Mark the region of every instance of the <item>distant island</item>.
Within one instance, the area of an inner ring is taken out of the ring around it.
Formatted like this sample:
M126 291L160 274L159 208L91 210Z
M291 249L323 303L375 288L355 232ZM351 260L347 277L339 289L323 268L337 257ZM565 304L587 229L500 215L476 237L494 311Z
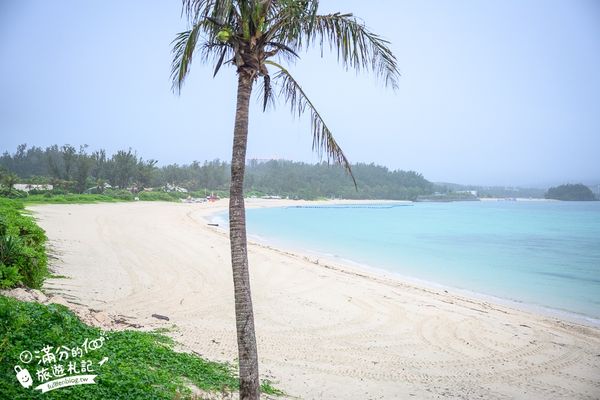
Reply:
M556 187L552 187L546 192L545 197L546 199L550 199L566 201L592 201L596 200L594 194L591 189L586 186L582 184L565 184Z

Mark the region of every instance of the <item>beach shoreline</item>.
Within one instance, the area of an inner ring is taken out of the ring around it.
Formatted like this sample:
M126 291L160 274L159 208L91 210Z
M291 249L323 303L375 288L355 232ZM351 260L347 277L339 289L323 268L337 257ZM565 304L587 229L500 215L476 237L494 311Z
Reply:
M445 288L430 288L363 268L289 249L282 249L250 239L249 252L257 328L263 376L276 380L288 394L305 398L395 398L413 396L428 398L484 395L489 398L521 397L547 399L550 390L560 394L553 398L594 398L598 393L600 330L455 293ZM236 357L228 236L222 229L208 225L211 215L228 210L226 200L208 204L139 203L29 206L50 238L50 244L60 258L52 268L71 279L49 279L44 290L86 306L124 315L147 328L176 324L173 337L185 347L213 359L231 361ZM333 203L248 199L247 208ZM153 312L170 316L168 324L150 317ZM380 201L335 201L342 204L384 203Z
M375 278L397 280L403 283L434 291L444 291L449 294L500 306L546 318L555 319L596 329L600 329L600 319L571 311L558 309L538 304L529 303L512 299L500 297L467 289L463 289L401 274L379 267L374 264L361 263L344 257L292 246L278 242L274 238L257 236L249 233L248 238L249 243L289 254L296 254L304 259L317 265L324 265L328 267L348 270L352 272L370 275ZM378 200L340 200L314 201L302 201L272 200L267 205L255 199L255 203L247 202L247 208L306 207L317 207L345 205L391 205L396 204L409 205L414 203L410 201ZM227 221L214 218L218 215L227 212L227 209L215 209L212 213L204 215L202 219L206 224L223 223L226 227ZM518 198L514 201L529 202L556 202L556 200ZM483 200L488 202L507 201L500 198L492 198ZM216 228L226 233L226 228L220 226Z

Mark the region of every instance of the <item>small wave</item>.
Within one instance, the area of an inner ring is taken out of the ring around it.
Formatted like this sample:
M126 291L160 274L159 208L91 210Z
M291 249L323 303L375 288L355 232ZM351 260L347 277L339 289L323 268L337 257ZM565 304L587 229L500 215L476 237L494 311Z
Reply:
M549 272L545 272L541 271L535 273L538 275L551 276L563 279L567 279L576 281L589 282L600 284L600 280L598 279L591 278L587 277L582 277L570 274L563 273Z
M354 204L346 205L340 204L342 205L305 205L289 206L284 208L318 209L389 209L393 208L402 207L413 206L413 204Z

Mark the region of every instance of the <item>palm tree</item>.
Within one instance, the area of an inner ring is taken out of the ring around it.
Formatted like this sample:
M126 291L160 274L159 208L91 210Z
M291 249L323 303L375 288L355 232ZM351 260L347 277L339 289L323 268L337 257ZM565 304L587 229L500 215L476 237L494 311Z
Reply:
M6 193L10 195L13 189L14 185L18 183L19 179L19 178L16 174L9 172L2 175L2 182L6 188Z
M323 52L328 47L336 51L339 62L345 67L360 70L370 70L388 86L396 88L399 74L395 57L388 46L388 42L372 32L360 21L349 13L318 14L319 0L183 0L183 12L188 18L189 29L176 35L173 44L172 78L174 91L179 93L195 56L205 63L214 63L214 77L223 65L230 65L236 68L238 84L236 112L233 139L229 210L231 257L233 273L241 399L259 399L258 361L248 267L244 197L243 191L250 97L255 82L260 81L263 111L271 103L275 95L279 94L295 114L303 114L307 109L310 113L313 149L328 159L345 167L353 180L350 164L322 118L301 87L282 63L298 58L298 53L314 44Z

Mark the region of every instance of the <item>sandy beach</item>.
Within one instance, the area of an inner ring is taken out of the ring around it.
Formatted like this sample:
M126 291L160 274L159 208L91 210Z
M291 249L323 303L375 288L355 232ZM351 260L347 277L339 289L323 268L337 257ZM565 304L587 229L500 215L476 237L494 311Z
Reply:
M261 374L292 397L307 399L600 399L600 330L434 289L427 288L382 275L326 261L315 262L313 257L251 242L249 253ZM62 297L74 307L81 306L120 316L130 324L149 329L175 326L170 334L186 349L211 359L233 362L237 356L228 234L207 222L211 214L227 209L226 199L212 204L188 204L148 202L77 205L42 205L29 207L49 237L50 250L57 258L51 262L53 271L68 278L49 279L43 290L48 294ZM299 203L281 200L249 200L248 207L282 206ZM169 321L157 319L152 314L167 316Z

